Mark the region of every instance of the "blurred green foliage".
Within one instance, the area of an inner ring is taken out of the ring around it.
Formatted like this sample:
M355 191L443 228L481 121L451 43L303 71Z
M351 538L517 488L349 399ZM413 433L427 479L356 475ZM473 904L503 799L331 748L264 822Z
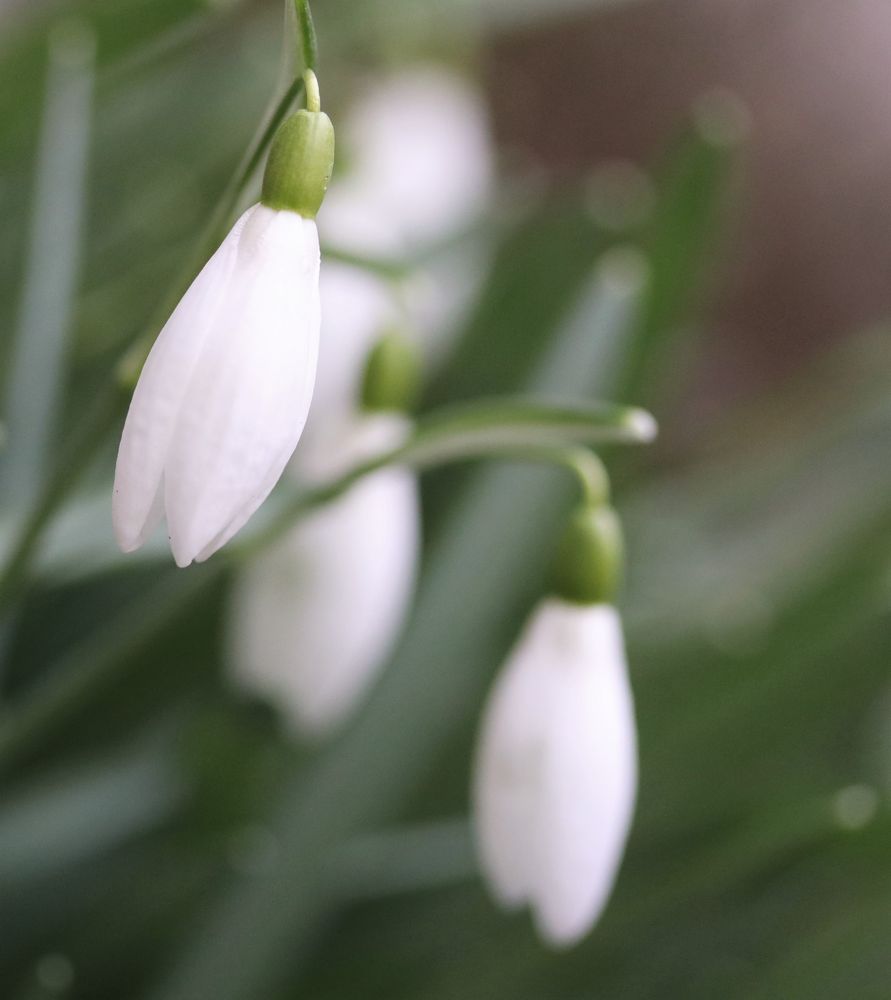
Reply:
M477 882L466 822L469 759L482 696L544 580L571 486L551 472L490 465L425 477L426 557L416 610L393 662L355 726L317 752L285 743L270 709L236 700L221 680L227 582L216 573L113 558L92 493L107 491L112 439L63 519L87 511L68 561L43 554L39 578L5 621L0 743L0 993L5 997L121 998L466 997L886 1000L891 979L891 842L887 791L891 773L891 695L887 675L891 511L889 358L884 330L862 333L767 398L747 402L683 443L631 461L611 455L631 558L624 608L640 728L642 783L635 829L613 902L590 938L570 954L548 954L534 939L526 918L497 913ZM78 417L175 277L251 134L277 76L279 5L83 0L30 11L4 36L0 61L0 322L7 369L20 300L50 23L73 13L96 31L96 92L80 282L65 357L68 370L60 429ZM656 205L646 220L617 233L594 219L582 189L524 197L497 231L493 266L455 351L428 388L426 405L515 390L601 395L656 407L668 441L677 440L684 396L696 373L697 308L718 249L733 168L734 142L695 119L656 172ZM535 4L361 4L319 1L316 12L325 77L337 100L349 100L352 70L421 49L468 48L482 25L527 18ZM455 30L448 43L429 29L446 21ZM392 29L397 6L407 23L405 38Z

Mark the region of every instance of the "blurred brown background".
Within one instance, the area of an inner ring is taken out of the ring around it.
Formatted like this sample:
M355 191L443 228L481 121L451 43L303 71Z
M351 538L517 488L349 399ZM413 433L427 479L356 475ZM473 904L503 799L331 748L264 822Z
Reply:
M751 129L739 204L731 224L730 243L722 248L723 267L705 346L706 396L716 404L793 371L828 342L891 314L891 106L891 5L873 0L661 0L618 7L499 37L492 46L488 70L499 140L546 164L571 174L613 157L648 165L655 160L699 96L717 86L739 95L751 114Z

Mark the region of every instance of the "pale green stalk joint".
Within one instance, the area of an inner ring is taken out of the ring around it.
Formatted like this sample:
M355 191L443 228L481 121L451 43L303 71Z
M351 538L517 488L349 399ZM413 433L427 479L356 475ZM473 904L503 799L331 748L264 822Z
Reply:
M306 109L310 112L317 113L321 111L321 104L319 84L315 73L312 69L308 68L303 72L303 80L306 97Z
M284 121L273 139L263 181L261 203L272 209L292 211L308 219L314 219L323 201L333 170L335 143L334 129L330 119L325 113L317 110L300 110ZM315 97L317 103L318 91L316 86Z
M368 412L386 412L409 413L413 408L419 395L421 378L420 361L417 351L405 336L396 331L390 331L381 336L369 353L364 373L361 392L361 408Z
M553 590L556 595L572 603L585 605L614 603L621 583L624 558L624 547L621 526L615 510L609 506L584 504L574 511L559 543L553 576Z

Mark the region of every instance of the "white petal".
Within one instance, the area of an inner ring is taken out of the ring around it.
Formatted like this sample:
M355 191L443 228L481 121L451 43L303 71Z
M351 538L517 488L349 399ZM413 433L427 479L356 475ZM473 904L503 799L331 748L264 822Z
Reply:
M271 491L297 444L310 405L318 348L319 322L318 278L319 254L315 224L290 212L278 212L256 205L243 232L220 318L208 338L184 395L165 467L166 510L172 549L180 567L211 554L238 531Z
M504 906L515 907L527 901L535 884L535 869L540 851L540 796L546 758L547 714L545 706L549 693L549 672L551 665L538 616L532 616L497 679L484 710L473 778L475 830L484 875L494 895Z
M282 544L254 562L242 576L232 597L233 669L240 685L275 699L301 734L317 737L327 734L355 710L389 653L402 627L411 600L419 543L419 516L416 477L405 469L387 469L366 478L343 496L296 526ZM396 445L405 435L405 421L390 417L365 418L360 441L351 440L349 450L354 460Z
M113 495L113 524L118 543L125 552L139 547L160 519L163 509L162 476L170 442L186 390L209 332L214 326L223 309L236 258L241 232L253 209L249 209L238 221L222 244L191 285L165 325L152 348L138 381L126 419L118 454Z
M567 946L582 936L597 919L609 895L618 869L633 812L637 772L635 726L619 619L614 609L605 606L583 607L552 599L537 607L497 681L485 712L476 765L474 799L476 826L483 871L496 897L505 905L530 904L541 936L554 946Z
M583 936L598 919L608 899L618 871L633 813L637 780L636 728L619 617L611 606L577 607L554 601L545 605L540 613L548 618L547 627L553 630L552 672L560 676L552 683L548 720L548 752L541 799L542 838L533 906L541 936L556 946L568 946Z

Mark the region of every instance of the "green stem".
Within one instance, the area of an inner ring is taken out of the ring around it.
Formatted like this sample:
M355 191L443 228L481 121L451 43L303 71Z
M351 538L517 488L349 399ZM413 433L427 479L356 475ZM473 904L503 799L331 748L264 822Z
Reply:
M456 462L489 458L562 465L576 474L586 500L596 505L609 500L609 479L600 459L580 444L646 443L655 435L655 421L645 410L608 404L548 405L527 400L503 399L447 407L424 418L408 443L364 461L333 481L294 498L261 529L226 549L226 557L239 561L249 557L273 541L309 511L342 495L362 478L393 464L407 465L420 470Z
M608 503L610 496L610 481L605 467L599 457L588 449L576 447L558 450L554 450L551 461L561 462L576 475L580 485L585 503L590 506L598 506Z
M578 479L585 501L597 505L607 501L609 494L609 480L604 467L596 455L584 448L541 445L519 445L482 442L461 452L442 452L428 459L415 452L411 444L386 452L351 469L340 477L299 496L289 503L263 528L229 547L221 557L241 563L270 545L300 519L315 509L340 497L363 478L392 465L408 465L418 469L439 467L457 462L491 459L528 463L538 463L562 467L573 473Z
M319 113L321 110L321 103L319 85L315 72L311 69L306 69L303 74L303 82L306 93L306 109L313 113Z

